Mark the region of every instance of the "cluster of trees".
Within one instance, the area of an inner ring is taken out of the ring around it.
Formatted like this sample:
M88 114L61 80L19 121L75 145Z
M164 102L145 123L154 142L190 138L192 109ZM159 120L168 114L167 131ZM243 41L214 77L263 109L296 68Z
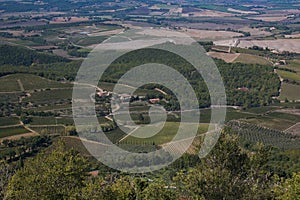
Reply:
M13 38L14 37L12 33L6 32L0 32L0 37L11 38Z
M0 99L0 116L9 116L14 113L18 115L22 114L21 113L21 107L19 103L19 97L20 97L23 95L19 93L12 94L8 94L8 93L6 94L1 94Z
M90 52L86 51L80 51L79 48L78 49L74 49L68 50L68 54L75 57L87 57Z
M0 65L11 64L9 65L20 66L29 66L35 63L44 64L54 63L59 62L67 62L70 60L61 57L43 53L37 53L36 51L28 49L22 47L18 47L6 45L1 45L0 48Z
M165 199L263 199L296 199L300 198L299 191L300 182L299 173L287 179L278 176L270 171L267 171L265 166L269 159L269 149L265 147L258 145L255 151L250 152L239 147L239 142L237 137L223 133L219 141L212 152L206 157L193 163L192 166L186 166L179 168L174 171L167 169L159 171L153 174L131 175L122 174L115 172L99 174L95 178L88 173L92 170L90 163L78 153L73 150L67 151L62 143L50 153L37 155L34 159L27 160L24 166L15 173L8 181L5 185L3 194L5 199L37 199L41 198L48 199ZM186 160L186 155L181 159Z
M220 60L215 60L216 65L217 65L223 79L227 94L227 100L229 105L252 107L268 105L274 101L272 97L279 95L280 83L278 76L274 73L272 67L256 65L249 65L238 63L230 64ZM177 70L188 79L188 80L193 87L198 97L200 108L210 106L210 96L208 90L204 81L200 74L186 61L182 58L171 53L160 50L147 49L143 49L125 55L116 60L105 73L102 80L109 82L117 82L120 77L131 68L139 65L153 62L167 65L172 67ZM166 97L169 102L168 110L175 110L178 106L175 96L171 95L172 96ZM152 87L157 87L161 89L168 90L162 86L153 84ZM247 88L248 91L242 91L238 88ZM160 94L156 94L156 98L160 98ZM151 94L152 99L155 95L155 94Z
M41 149L47 147L52 144L52 139L48 136L34 136L36 137L26 138L22 138L18 140L3 140L1 145L0 146L0 162L4 162L2 161L8 162L16 160L20 158L23 158L31 156L35 153L39 151Z
M254 107L270 105L274 101L272 97L279 97L280 81L278 77L274 72L272 67L256 65L249 65L238 63L230 64L226 64L222 61L216 59L216 63L219 68L221 74L226 88L227 97L227 101L229 105L242 106L246 108L249 107ZM238 88L245 88L249 91L238 90Z
M45 111L36 111L31 110L23 112L24 115L30 116L34 116L47 117L52 116L57 117L61 115L58 113L56 113L48 111L47 112Z
M28 66L16 66L11 64L3 65L1 67L0 72L0 76L2 76L10 74L21 73L32 74L47 78L53 80L62 81L60 80L69 81L74 81L76 76L76 74L81 64L81 61L72 61L70 62L59 62L47 64L36 64Z
M249 65L238 63L232 64L226 63L221 60L215 60L223 79L226 88L228 105L251 107L261 106L270 104L275 100L271 97L278 96L280 86L280 82L272 67L255 65ZM81 61L75 61L69 62L65 59L57 56L52 56L25 49L18 47L13 47L4 45L0 47L1 59L0 64L2 64L0 75L4 75L12 73L30 73L51 79L58 80L74 80L81 63ZM131 68L139 65L154 62L164 64L173 67L188 79L190 83L193 87L198 97L200 108L210 107L210 96L207 87L200 74L196 72L194 68L182 58L161 50L143 49L126 54L115 61L106 71L101 81L112 82L117 82L119 78ZM169 110L179 110L179 105L177 99L168 89L162 86L153 84L149 84L143 89L153 88L157 87L169 92L167 97L159 93L152 93L148 94L147 98L165 98L169 103L161 103ZM237 88L248 88L248 91L242 91ZM209 49L210 44L209 42L206 44Z

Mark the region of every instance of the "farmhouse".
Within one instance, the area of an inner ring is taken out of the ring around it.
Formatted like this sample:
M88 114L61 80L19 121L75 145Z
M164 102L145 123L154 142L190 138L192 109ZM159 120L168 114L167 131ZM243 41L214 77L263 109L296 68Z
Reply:
M242 88L238 88L238 90L244 92L248 92L249 90L249 88L245 87L240 87Z
M153 104L159 103L160 101L160 99L158 98L154 98L156 99L150 99L149 102Z

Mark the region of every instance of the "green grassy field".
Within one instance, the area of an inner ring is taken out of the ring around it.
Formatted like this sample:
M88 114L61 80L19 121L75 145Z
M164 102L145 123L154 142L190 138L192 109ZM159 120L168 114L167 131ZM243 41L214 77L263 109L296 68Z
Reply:
M255 114L264 114L264 113L278 109L278 107L272 106L267 106L265 107L260 107L250 108L246 110L245 111L245 112L249 112Z
M17 135L22 134L30 132L23 127L21 126L18 127L2 128L0 128L0 138L3 138Z
M94 36L90 37L86 37L76 42L77 45L86 46L92 45L95 44L99 44L104 41L104 40L108 38L107 36Z
M126 139L122 141L122 143L127 144L153 144L153 143L157 145L163 144L171 141L178 131L179 123L173 122L166 122L164 128L158 133L154 136L149 138L139 138L131 136L127 137ZM208 129L208 124L199 124L198 134L202 134L205 133ZM188 123L186 126L187 130L189 127Z
M13 75L8 75L10 76L5 76L0 78L0 92L6 92L21 91L19 86L17 80L13 78Z
M296 71L298 73L300 73L300 60L289 60L291 61L287 61L287 65L282 66L282 67Z
M116 143L124 137L127 135L120 129L118 127L116 130L109 132L105 133L105 134L109 140L113 143Z
M103 82L99 82L98 84L98 88L99 87L105 90L109 91L113 91L115 84L113 83Z
M15 103L19 102L19 99L22 94L21 92L17 93L9 93L1 94L0 96L0 100L1 104L2 102L11 103Z
M253 64L266 65L271 66L272 64L271 62L264 58L263 57L249 54L241 53L239 57L233 62L237 63L240 62L238 63Z
M6 126L15 125L20 123L19 118L15 117L0 117L0 126Z
M300 117L297 115L285 113L279 112L274 112L270 113L266 116L280 119L288 120L292 122L296 123L300 122Z
M300 100L300 92L297 91L300 91L300 85L295 85L284 83L282 86L282 91L280 96L280 100L285 100L286 98L291 101L292 100Z
M297 74L295 73L282 70L277 70L277 72L281 77L285 79L292 80L299 82L300 82L300 74Z
M242 119L250 118L256 116L253 114L244 112L239 110L229 109L228 108L226 115L226 122L233 120Z
M227 108L226 111L226 116L225 121L227 122L231 120L243 119L246 118L253 117L256 115L249 113L245 112L231 108ZM211 109L201 109L200 112L200 123L210 123L211 117Z

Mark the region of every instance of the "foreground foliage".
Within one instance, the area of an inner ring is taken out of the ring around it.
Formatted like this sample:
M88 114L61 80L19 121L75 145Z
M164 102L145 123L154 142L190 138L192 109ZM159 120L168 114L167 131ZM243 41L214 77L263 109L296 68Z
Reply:
M192 166L185 166L180 169L176 168L177 172L172 173L172 168L167 178L165 171L159 171L155 174L129 175L117 173L101 173L95 177L88 174L91 169L90 163L78 153L73 150L66 151L62 143L54 150L50 153L41 154L25 163L24 167L18 170L9 181L8 188L5 194L5 199L273 199L276 197L283 199L297 197L298 193L299 174L294 176L290 179L279 181L278 176L268 171L266 165L270 153L269 148L260 145L256 147L255 151L250 152L239 147L238 137L223 133L218 143L212 152L208 156ZM285 190L290 191L290 196L286 196ZM185 155L182 159L186 159Z

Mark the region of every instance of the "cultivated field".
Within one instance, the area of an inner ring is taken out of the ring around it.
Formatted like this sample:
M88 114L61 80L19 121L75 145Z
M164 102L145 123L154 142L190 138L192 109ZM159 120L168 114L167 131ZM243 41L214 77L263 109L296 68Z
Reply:
M152 144L154 143L160 145L158 144L163 144L171 141L176 134L179 126L179 123L173 122L166 122L164 127L159 133L152 137L148 138L142 139L135 137L130 136L121 142L123 143L128 144ZM200 134L205 133L208 129L208 124L199 124L198 134Z
M248 11L240 10L232 8L228 8L229 13L230 12L233 12L243 14L258 14L258 12L252 11Z
M217 31L203 30L189 29L185 29L184 32L185 33L190 36L196 39L201 40L209 40L207 39L214 40L222 40L226 38L231 38L243 36L243 34L229 31Z
M53 125L55 126L48 125L44 125L42 126L30 126L31 129L37 132L42 135L64 135L65 133L65 127L63 126L59 126Z
M238 29L239 30L244 32L248 32L252 35L250 36L257 37L266 37L272 35L272 33L264 30L265 29L259 28L252 28L248 26Z
M230 17L235 15L231 13L217 11L213 10L201 9L195 9L195 11L186 13L184 14L187 14L193 17Z
M68 23L83 22L87 21L90 19L83 17L59 17L52 19L50 22L50 24L59 24Z
M241 53L234 61L234 62L238 62L247 64L251 64L268 65L272 65L272 63L266 59L260 56L259 56L248 54Z
M0 138L4 138L16 135L27 133L29 133L29 131L23 127L21 126L17 126L19 127L12 127L4 128L0 128Z
M268 22L275 22L282 21L288 18L285 16L265 16L261 15L263 16L253 17L248 17L248 19L259 20L265 21Z
M43 103L61 101L59 100L66 101L67 101L71 99L72 97L72 89L59 89L55 90L47 90L33 93L31 96L24 99L25 102L32 102L40 104Z
M235 54L229 53L224 53L211 51L207 53L209 54L208 55L214 58L222 59L223 60L228 63L231 63L235 61L240 55L239 53L233 53Z
M295 38L299 39L300 37L300 33L296 34L288 35L285 35L285 38Z
M297 91L300 91L300 85L294 85L285 83L283 84L281 89L282 89L280 97L280 100L285 100L287 97L287 99L292 101L293 100L300 100L300 93Z
M19 118L15 117L0 117L0 127L3 126L7 126L16 125L20 123L20 122Z
M250 119L245 120L246 122L255 124L260 126L269 128L271 129L283 131L289 128L297 123L297 121L296 120L292 120L284 119L278 116L274 116L270 115L271 116L261 116Z
M284 132L286 132L290 134L296 135L300 135L300 123L297 124L291 127Z
M273 64L272 63L266 59L260 56L253 55L249 54L241 53L226 53L210 51L210 52L206 53L210 56L214 58L221 59L228 63L232 63L234 62L239 63L252 64L269 65L269 66Z
M88 36L108 36L115 35L120 33L125 29L116 29L114 30L102 31L96 32L96 31L92 33L88 34Z
M237 46L243 48L247 48L255 46L272 49L280 51L286 51L300 53L300 40L296 39L278 39L276 40L240 40L240 41ZM215 45L228 46L230 46L235 43L234 42L231 38L231 40L226 40L214 41Z
M287 60L287 65L280 66L282 67L296 71L298 73L300 73L300 60L289 60L288 62Z
M295 73L282 70L277 70L277 73L284 79L293 80L299 82L300 82L300 74L297 74Z
M73 84L67 83L62 83L54 81L49 80L38 76L27 74L12 74L14 75L9 75L1 77L0 80L0 91L3 92L21 91L20 85L21 83L25 91L30 90L34 90L50 88L71 88Z
M288 149L299 149L299 144L300 138L294 136L290 134L287 134L281 131L271 129L258 126L254 124L247 123L243 122L233 121L229 124L231 128L232 126L232 130L236 132L247 141L249 141L255 144L257 143L261 143L265 144L281 149L285 150Z

